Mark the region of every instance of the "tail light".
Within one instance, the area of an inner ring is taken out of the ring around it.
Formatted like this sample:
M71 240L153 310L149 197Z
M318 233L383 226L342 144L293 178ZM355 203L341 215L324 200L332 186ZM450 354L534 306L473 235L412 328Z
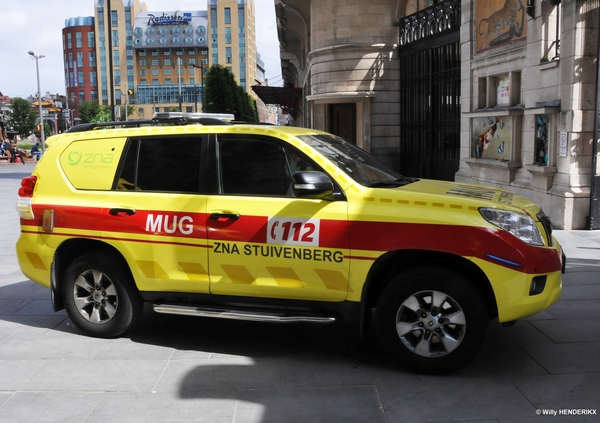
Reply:
M23 178L21 182L21 186L19 189L18 193L19 197L32 197L33 195L34 188L37 181L37 177L35 176L29 176L24 178Z
M32 206L32 199L35 187L37 180L37 176L29 176L22 179L21 186L18 191L17 210L21 219L26 219L30 220L35 218L34 217Z

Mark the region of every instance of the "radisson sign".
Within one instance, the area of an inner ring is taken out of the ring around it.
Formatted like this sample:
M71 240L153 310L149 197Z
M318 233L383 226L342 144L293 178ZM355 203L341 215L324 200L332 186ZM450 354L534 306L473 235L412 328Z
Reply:
M186 12L183 13L183 16L178 15L176 11L173 15L168 15L164 13L160 16L156 16L152 14L148 14L148 25L168 25L187 24L192 21L192 13Z

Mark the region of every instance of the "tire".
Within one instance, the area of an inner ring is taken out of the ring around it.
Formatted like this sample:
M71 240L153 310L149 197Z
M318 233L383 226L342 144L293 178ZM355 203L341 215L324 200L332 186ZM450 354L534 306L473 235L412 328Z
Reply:
M112 338L123 334L134 326L141 314L143 302L128 271L119 265L114 265L117 261L111 254L97 253L87 253L74 260L67 270L62 285L62 294L65 307L68 315L75 326L87 335L104 338Z
M402 364L412 370L420 373L441 374L456 371L471 362L479 352L485 341L488 323L488 315L484 298L478 289L463 276L447 268L434 266L410 269L400 274L384 289L378 303L376 313L376 326L379 340L383 347Z

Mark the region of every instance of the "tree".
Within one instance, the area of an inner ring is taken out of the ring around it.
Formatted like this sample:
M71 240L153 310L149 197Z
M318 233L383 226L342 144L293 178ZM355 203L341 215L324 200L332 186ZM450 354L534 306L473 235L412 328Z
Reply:
M206 91L205 99L206 103L205 108L206 112L219 113L232 113L236 107L235 103L234 86L231 85L232 79L235 85L232 73L227 70L223 65L212 65L209 69L206 75L205 89Z
M257 118L256 105L251 96L246 93L243 88L239 86L235 80L234 76L228 69L221 65L213 65L208 71L206 75L205 86L205 101L204 110L208 112L217 113L231 113L235 115L235 119L251 122L256 122Z
M97 102L89 101L84 101L79 105L78 110L80 121L80 123L86 123L97 122L96 118L98 114L99 114L101 110L100 106Z
M11 103L8 113L8 126L13 128L20 136L22 139L30 135L36 126L36 122L38 118L37 113L33 110L30 102L21 98L14 98Z
M98 113L94 116L93 122L111 122L112 120L112 115L111 106L109 105L104 105L99 108L99 109Z

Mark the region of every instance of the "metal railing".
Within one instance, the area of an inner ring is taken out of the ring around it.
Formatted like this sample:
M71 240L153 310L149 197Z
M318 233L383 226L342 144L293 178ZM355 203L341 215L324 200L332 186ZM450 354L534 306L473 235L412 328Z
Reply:
M459 0L446 0L429 7L406 17L399 19L398 24L400 29L399 38L399 43L402 46L434 36L457 30L460 24L460 20L461 4Z

